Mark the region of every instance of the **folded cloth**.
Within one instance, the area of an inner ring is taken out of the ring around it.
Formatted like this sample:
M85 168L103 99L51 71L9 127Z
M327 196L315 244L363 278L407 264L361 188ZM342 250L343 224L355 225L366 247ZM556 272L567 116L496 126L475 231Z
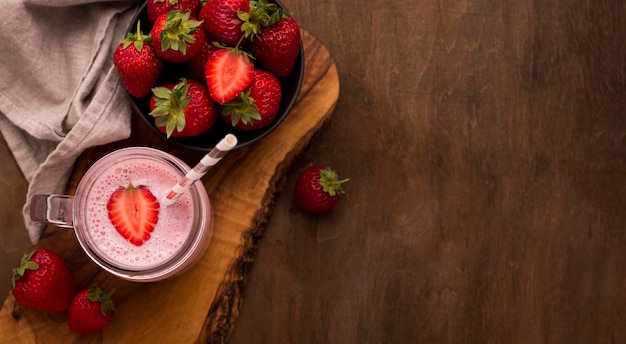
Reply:
M63 193L76 158L87 148L123 139L130 135L130 102L112 62L112 55L139 6L138 0L3 0L3 19L0 23L0 38L3 42L0 56L0 131L29 184L22 216L32 244L37 244L44 226L30 220L28 199L37 194Z

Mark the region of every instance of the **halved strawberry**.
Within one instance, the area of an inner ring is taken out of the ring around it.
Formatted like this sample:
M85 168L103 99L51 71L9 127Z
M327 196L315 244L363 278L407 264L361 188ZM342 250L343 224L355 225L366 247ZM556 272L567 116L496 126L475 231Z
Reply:
M205 66L205 76L209 92L213 100L219 103L224 103L233 99L248 88L253 78L254 72L254 65L247 54L236 49L228 48L222 48L210 55Z
M142 185L136 187L131 183L126 187L121 187L112 194L108 202L107 207L109 218L116 229L122 236L136 246L140 246L149 239L154 228L158 220L160 205L157 199L147 187Z

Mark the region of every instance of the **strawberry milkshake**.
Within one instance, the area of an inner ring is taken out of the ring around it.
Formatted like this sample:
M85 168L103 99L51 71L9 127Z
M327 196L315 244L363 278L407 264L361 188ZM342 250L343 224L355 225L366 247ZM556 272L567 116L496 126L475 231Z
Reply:
M78 184L75 196L63 195L36 195L31 201L31 218L36 221L73 229L80 245L89 258L103 269L122 279L138 282L158 281L179 274L194 264L204 255L212 236L212 213L210 201L202 183L195 183L172 204L165 207L160 201L190 169L184 162L165 152L147 147L131 147L115 151L105 156L92 165Z
M170 166L157 164L147 159L134 159L120 163L105 171L95 181L87 198L87 233L96 251L104 258L116 265L128 270L149 269L168 261L183 247L189 236L193 225L193 206L190 194L183 194L175 204L167 207L159 205L159 199L166 195L179 178L177 171ZM129 214L125 203L133 202L135 209L140 202L148 205L153 211L148 215L149 221L138 216L135 224L138 228L132 228L133 214ZM113 208L124 213L112 218L111 215L113 202L118 202ZM132 191L144 189L144 193ZM131 200L130 192L134 192ZM126 196L126 201L120 200ZM125 232L118 228L125 228Z

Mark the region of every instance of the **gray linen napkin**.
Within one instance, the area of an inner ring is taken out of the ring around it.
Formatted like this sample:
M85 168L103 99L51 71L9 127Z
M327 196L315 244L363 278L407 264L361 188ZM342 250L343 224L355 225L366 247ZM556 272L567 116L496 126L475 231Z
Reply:
M35 194L63 193L75 159L87 148L123 139L130 135L130 103L112 63L112 55L139 5L138 1L128 0L2 0L3 19L0 26L0 130L29 184L22 216L32 244L39 242L43 225L30 221L28 200Z

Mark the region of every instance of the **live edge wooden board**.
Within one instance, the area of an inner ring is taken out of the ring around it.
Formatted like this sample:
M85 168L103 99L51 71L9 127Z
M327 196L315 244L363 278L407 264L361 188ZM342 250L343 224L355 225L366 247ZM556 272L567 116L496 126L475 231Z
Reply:
M305 77L297 102L285 120L275 131L253 146L231 152L202 179L211 198L214 214L214 231L211 244L201 261L185 273L165 281L150 283L133 283L119 279L99 269L87 259L70 230L48 227L38 246L51 248L64 257L80 288L96 283L110 290L115 289L113 296L117 309L114 320L104 331L85 336L76 336L69 329L66 322L67 313L51 313L29 310L20 306L9 293L0 310L0 342L5 343L59 343L78 342L101 343L216 343L226 342L235 325L242 303L247 274L254 260L277 194L281 190L283 177L296 157L304 150L313 136L332 115L339 95L339 82L336 67L329 52L318 39L303 29L302 36L305 55ZM73 193L80 178L92 163L105 153L124 146L143 145L157 147L175 154L192 166L203 154L186 152L169 145L152 133L143 122L133 121L133 133L128 140L91 149L83 154L77 162L68 186L68 193Z

